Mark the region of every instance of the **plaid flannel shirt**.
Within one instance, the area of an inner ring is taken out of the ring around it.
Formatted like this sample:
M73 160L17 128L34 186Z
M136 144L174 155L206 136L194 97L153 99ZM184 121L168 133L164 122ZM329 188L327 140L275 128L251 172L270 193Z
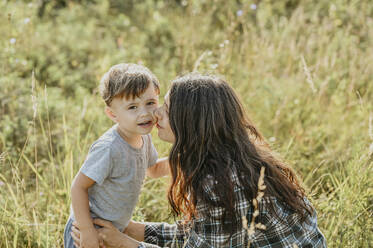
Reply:
M148 247L174 247L193 248L198 247L202 248L241 247L247 247L250 240L250 247L281 248L283 247L296 248L326 247L326 242L323 235L317 226L317 222L316 211L312 216L308 216L305 221L301 222L300 216L292 211L283 203L274 197L264 197L259 203L259 214L254 221L264 224L266 228L263 230L256 228L254 233L249 236L246 229L242 228L238 230L230 237L230 235L222 232L222 223L219 219L223 213L223 208L217 207L209 210L203 202L198 202L197 207L198 217L194 218L188 225L184 225L180 222L172 225L165 223L147 223L145 227L145 233L144 242L140 243L139 247L143 248ZM254 210L253 203L244 197L243 190L237 182L235 187L236 203L236 209L240 216L246 216L248 224L250 224ZM211 190L212 184L210 179L210 183L204 183L204 190L210 195L212 199L217 199L217 196L213 194ZM277 212L276 216L269 211L269 203L272 203ZM237 176L233 175L233 181L238 182ZM241 217L238 222L242 222Z

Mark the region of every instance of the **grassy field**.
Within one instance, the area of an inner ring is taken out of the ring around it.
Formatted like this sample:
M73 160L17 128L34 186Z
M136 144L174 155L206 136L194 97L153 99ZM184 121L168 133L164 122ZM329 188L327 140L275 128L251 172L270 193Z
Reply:
M248 114L273 147L299 174L318 212L319 226L327 239L329 247L373 247L373 176L373 5L370 0L319 0L206 1L167 0L119 1L60 0L52 1L4 1L0 2L0 142L0 247L62 247L63 228L69 213L71 181L84 160L91 143L113 124L103 114L104 105L97 93L97 85L101 76L111 65L122 62L142 63L150 68L161 81L161 97L166 92L170 81L178 75L193 70L222 74L237 91L245 105ZM134 219L150 221L172 221L166 198L168 179L146 181ZM153 139L160 155L166 156L170 146L160 141L154 130Z

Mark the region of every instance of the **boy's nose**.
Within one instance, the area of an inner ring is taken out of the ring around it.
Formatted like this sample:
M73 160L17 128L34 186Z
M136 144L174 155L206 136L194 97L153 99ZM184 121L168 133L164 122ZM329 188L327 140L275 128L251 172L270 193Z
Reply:
M139 115L142 117L148 116L150 116L148 115L153 113L148 110L144 109L140 111Z

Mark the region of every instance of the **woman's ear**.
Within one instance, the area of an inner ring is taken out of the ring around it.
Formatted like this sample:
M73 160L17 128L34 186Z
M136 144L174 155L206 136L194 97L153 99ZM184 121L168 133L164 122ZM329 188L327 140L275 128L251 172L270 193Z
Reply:
M112 121L117 122L117 118L115 114L112 109L108 106L106 106L105 109L105 113Z

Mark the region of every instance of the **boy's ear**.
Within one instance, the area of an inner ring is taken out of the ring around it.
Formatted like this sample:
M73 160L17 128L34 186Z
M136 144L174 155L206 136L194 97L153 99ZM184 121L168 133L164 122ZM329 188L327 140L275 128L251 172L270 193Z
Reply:
M106 114L112 121L117 122L117 119L115 114L112 109L108 106L105 107L105 112Z

